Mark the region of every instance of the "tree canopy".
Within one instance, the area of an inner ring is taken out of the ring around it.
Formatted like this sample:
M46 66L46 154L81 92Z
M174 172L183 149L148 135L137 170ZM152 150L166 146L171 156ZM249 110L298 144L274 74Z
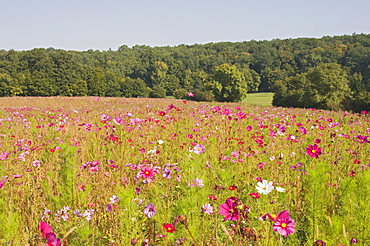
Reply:
M341 78L342 83L348 83L350 91L345 93L347 103L341 104L341 108L361 103L352 103L353 100L365 100L370 90L370 34L354 34L353 35L327 36L319 38L276 39L268 41L222 42L216 43L155 47L140 45L129 47L125 45L120 46L117 51L107 50L68 51L51 48L36 48L28 51L0 50L0 96L107 96L120 97L143 96L162 96L165 89L165 96L178 96L182 93L176 93L180 88L189 92L196 91L204 93L200 98L213 98L220 101L237 101L243 98L242 94L232 99L229 92L244 78L248 91L252 92L271 91L277 93L276 105L295 106L307 106L292 99L299 95L314 102L317 107L334 109L338 107L328 105L333 102L338 106L337 97L343 97L343 90L338 94L331 91L331 99L307 93L302 96L299 91L306 85L297 85L302 82L308 83L320 93L320 89L331 90L330 84L336 82L318 70L311 70L317 68L331 71L330 76ZM227 66L236 77L230 80L222 79L222 66L225 74ZM138 92L134 94L135 88L133 81L138 81ZM208 88L211 83L215 83L215 88ZM325 68L322 64L333 64ZM247 90L238 90L245 94ZM209 95L210 91L217 94Z

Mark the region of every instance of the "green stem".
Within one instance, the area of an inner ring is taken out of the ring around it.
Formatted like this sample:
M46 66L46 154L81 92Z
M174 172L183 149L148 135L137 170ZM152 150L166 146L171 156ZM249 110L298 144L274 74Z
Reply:
M198 246L196 245L198 245L191 232L188 227L187 229L194 243L194 245Z

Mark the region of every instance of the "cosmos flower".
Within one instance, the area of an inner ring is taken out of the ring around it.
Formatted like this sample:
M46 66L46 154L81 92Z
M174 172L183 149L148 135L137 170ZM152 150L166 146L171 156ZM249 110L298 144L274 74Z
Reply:
M237 221L239 217L239 212L237 208L236 207L236 198L232 197L228 198L227 198L225 203L221 204L220 207L219 214L225 216L224 219L224 221L229 220Z
M148 179L152 178L154 175L154 169L150 168L152 167L147 166L145 167L143 167L140 171L138 175L138 176L143 178Z
M210 215L213 213L213 207L209 204L204 204L202 207L202 212L207 214Z
M281 187L275 187L275 189L279 192L284 192L287 190L285 188Z
M211 194L212 195L210 195L207 197L211 200L217 200L217 197L216 196Z
M289 212L288 210L283 210L285 211L280 212L276 217L268 213L264 215L259 219L262 220L266 220L268 217L271 221L275 222L272 227L273 227L273 230L286 237L291 234L295 232L295 228L296 222L290 217Z
M110 199L110 201L113 205L113 203L117 203L120 199L115 195L113 195Z
M52 231L52 227L48 224L46 222L42 221L41 223L40 221L39 227L42 234L42 237L46 239L47 242L46 243L47 246L60 246L61 244L61 239L56 237L56 233L55 235Z
M173 233L175 230L176 232L176 227L171 224L167 223L166 222L163 226L166 231L166 232Z
M34 160L32 163L33 166L36 167L37 167L41 165L41 161L38 160Z
M204 146L200 144L196 144L193 149L193 153L200 155L198 154L204 153L205 149L205 148Z
M0 160L6 160L8 158L9 154L8 152L3 152L5 153L0 154Z
M315 144L313 145L308 145L308 147L306 149L306 155L307 153L310 157L317 158L322 154L322 149L317 146L319 145Z
M188 186L192 187L196 187L197 186L201 188L204 186L203 181L204 180L200 179L197 178L195 179L191 182L189 183L188 181Z
M251 198L258 199L260 198L260 195L257 193L250 193L249 195Z
M256 188L258 193L263 194L267 194L271 192L274 188L272 181L263 180L262 182L258 182Z
M148 204L146 207L145 206L143 213L144 211L144 213L148 218L152 218L156 213L157 212L155 206L154 207L153 203Z

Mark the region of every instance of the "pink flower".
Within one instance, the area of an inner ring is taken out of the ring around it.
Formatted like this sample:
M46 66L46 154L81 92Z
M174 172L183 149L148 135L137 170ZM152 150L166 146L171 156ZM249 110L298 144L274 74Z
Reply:
M191 182L188 182L188 186L192 187L196 187L197 186L201 188L204 186L203 181L202 179L197 178L195 179Z
M232 154L232 157L237 158L239 157L239 152L238 151L234 151L230 154Z
M154 175L154 171L151 167L147 166L143 168L142 168L139 173L138 176L143 177L141 178L149 179L153 177Z
M6 181L7 183L8 179L3 179L5 180L0 180L0 188L4 188L3 187L5 184Z
M171 224L167 223L166 222L163 226L166 231L166 232L173 233L176 229L176 227Z
M42 234L43 238L47 238L46 237L47 234L52 232L52 227L45 222L43 220L41 223L40 221L39 227Z
M41 223L40 221L39 227L42 234L42 237L46 239L47 240L46 245L49 246L60 246L61 244L61 239L56 237L56 233L55 235L52 231L52 227L45 222L43 220Z
M189 97L193 97L195 95L191 92L189 92L188 95Z
M250 197L255 199L259 199L260 197L259 193L250 193L249 195Z
M239 217L239 212L236 207L236 202L237 198L233 197L228 197L230 198L227 198L225 203L221 204L220 207L219 214L225 216L224 219L224 221L229 220L237 221Z
M9 154L8 152L3 152L5 153L0 154L0 160L6 160L8 158Z
M36 160L35 159L32 163L33 166L36 167L40 166L41 162L42 161Z
M207 214L210 215L213 213L213 207L209 204L204 204L202 207L202 212Z
M268 213L264 215L259 219L261 220L265 220L267 216L270 220L271 220L275 222L273 225L273 230L286 237L291 234L295 232L295 228L296 222L290 217L289 212L288 210L284 210L277 215L276 218L272 216Z
M143 213L144 211L144 213L148 218L152 218L156 213L157 212L155 206L154 207L153 203L148 204L146 207L145 206Z
M299 128L299 129L302 134L307 134L307 132L306 128L302 127Z
M48 233L46 238L47 242L47 246L61 246L61 239L56 237L57 236L53 233L49 233L49 235Z
M307 154L311 157L318 158L318 156L322 154L322 149L317 146L319 145L315 144L313 145L308 145L308 147L306 149L306 154Z
M196 144L193 150L194 153L200 155L198 154L204 153L204 149L205 149L203 145L199 144Z

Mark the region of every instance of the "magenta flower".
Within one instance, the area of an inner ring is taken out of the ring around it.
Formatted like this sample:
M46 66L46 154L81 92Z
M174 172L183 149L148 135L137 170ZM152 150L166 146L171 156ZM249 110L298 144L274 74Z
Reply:
M47 234L52 232L52 227L45 222L43 220L41 223L40 221L39 227L42 234L43 238L47 238L46 237Z
M61 239L56 237L57 236L53 233L49 233L49 235L48 233L46 238L47 242L47 246L61 246Z
M4 188L3 187L5 184L6 181L7 183L8 179L3 179L5 180L0 180L0 188Z
M267 216L270 220L271 220L275 222L273 225L273 230L286 237L291 234L295 232L295 228L296 222L290 217L289 212L288 210L285 210L281 212L275 217L272 216L268 213L264 215L259 219L261 220L265 220Z
M150 168L152 167L147 166L145 167L143 167L140 171L138 175L138 176L143 178L148 179L152 178L154 175L154 169Z
M155 214L157 212L155 206L154 207L153 203L148 204L146 207L145 206L143 213L144 211L144 213L148 218L152 218Z
M233 197L228 197L230 198L227 198L225 203L221 204L220 207L219 214L225 216L224 219L224 221L229 220L237 221L239 217L239 212L237 208L236 207L236 202L237 198Z
M61 239L56 237L56 233L55 235L52 231L52 227L48 224L46 222L42 221L41 223L40 221L39 227L42 234L42 237L46 239L47 242L46 243L47 246L60 246L61 244Z
M306 154L307 154L311 157L315 158L319 158L317 157L322 154L322 149L317 146L319 145L315 144L313 145L308 145L308 147L306 149Z

